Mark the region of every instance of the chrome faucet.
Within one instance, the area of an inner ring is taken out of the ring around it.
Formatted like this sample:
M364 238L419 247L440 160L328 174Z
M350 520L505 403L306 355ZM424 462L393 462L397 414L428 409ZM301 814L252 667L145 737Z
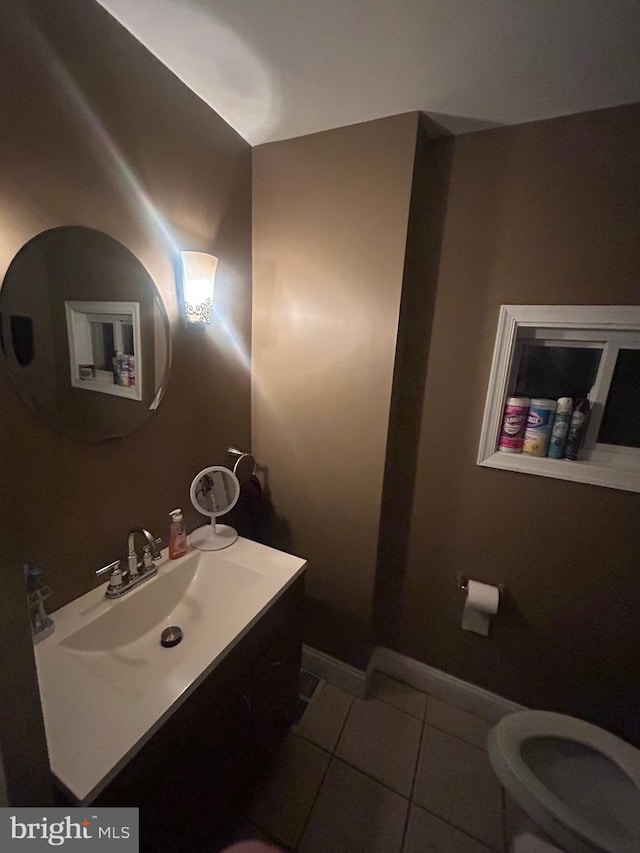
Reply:
M136 526L129 531L127 547L128 555L128 573L130 578L133 579L137 577L140 569L150 568L156 569L151 563L151 567L145 563L145 556L149 552L152 560L159 560L161 555L158 548L159 540L156 540L149 531L142 527ZM144 545L143 558L139 564L135 548L135 538L138 533L144 536L147 541L147 546Z
M137 526L129 530L127 544L127 570L123 572L120 559L115 561L97 570L95 574L99 576L109 572L109 582L105 593L106 597L111 599L120 597L154 575L158 571L153 562L161 558L160 546L161 540L155 539L149 531L142 527ZM143 546L142 559L139 563L135 547L136 534L140 534L146 538L147 544Z

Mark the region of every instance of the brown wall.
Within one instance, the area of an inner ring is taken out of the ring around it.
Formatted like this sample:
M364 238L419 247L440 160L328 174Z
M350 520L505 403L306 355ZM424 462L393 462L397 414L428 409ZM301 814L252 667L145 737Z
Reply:
M3 511L3 538L11 542L11 554L2 560L2 572L17 582L16 568L25 559L42 565L56 594L51 605L57 607L96 585L94 569L124 554L126 534L130 526L143 523L157 535L167 536L169 510L182 504L189 529L202 521L188 505L191 477L206 464L226 463L228 445L250 446L250 382L247 368L236 355L228 330L217 320L205 334L185 330L177 320L172 247L143 201L145 195L182 248L209 250L220 256L215 304L242 351L249 351L251 314L251 158L250 147L96 4L81 0L24 2L12 0L0 6L0 112L3 128L0 167L0 278L18 249L35 234L53 226L76 224L102 230L128 247L147 268L159 288L172 320L173 362L170 383L159 409L144 426L128 437L90 445L58 435L34 417L18 397L4 369L0 370L1 457L14 524ZM2 658L3 680L30 663L26 649L20 660ZM21 594L1 597L2 620Z
M355 664L364 664L370 634L385 455L418 116L414 113L261 146L253 150L254 189L253 194L254 308L253 337L253 446L259 462L267 467L279 523L277 542L309 560L307 591L311 602L306 641Z
M399 651L525 704L573 712L640 740L640 584L638 534L640 495L609 489L478 467L475 462L498 314L499 304L640 304L640 159L640 105L460 136L454 143L434 319L429 349L408 560L399 587L402 593L394 646ZM457 571L484 582L506 584L511 594L488 639L460 631L463 594L454 587Z
M17 527L19 513L3 460L0 455L0 514L3 520L2 536L0 536L0 570L2 578L2 595L0 599L0 723L0 777L0 805L51 805L53 800L49 781L46 745L26 603L23 576L17 539L13 534Z
M439 126L421 116L415 155L399 322L397 336L386 452L381 515L382 521L379 528L373 628L376 644L388 646L393 645L402 607L403 575L397 568L406 564L413 498L417 472L417 463L430 338L436 299L453 139L443 134Z
M478 467L475 461L500 304L640 303L640 174L636 142L640 128L640 107L632 106L446 139L432 139L432 129L422 125L415 141L413 116L402 116L254 149L254 449L268 469L278 518L277 543L309 557L311 608L306 641L351 663L365 666L367 637L522 703L578 714L640 742L640 594L637 535L639 495ZM488 640L460 631L464 598L454 582L457 572L510 590ZM363 322L371 330L368 353L361 347ZM384 245L385 265L369 265Z

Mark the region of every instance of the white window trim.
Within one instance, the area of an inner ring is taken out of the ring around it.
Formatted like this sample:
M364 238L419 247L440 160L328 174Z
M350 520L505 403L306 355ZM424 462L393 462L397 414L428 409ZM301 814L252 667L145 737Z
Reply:
M626 454L624 464L616 463L616 455L599 444L588 461L555 460L535 457L524 454L508 454L497 450L497 441L500 430L518 332L524 328L540 328L590 331L596 340L598 331L618 331L640 333L640 306L548 306L502 305L500 311L480 439L477 462L481 466L604 486L640 493L640 454Z
M71 385L79 389L142 401L142 371L140 317L140 307L138 302L99 302L65 301L65 307L69 348ZM134 387L116 385L113 381L113 372L96 370L94 379L80 379L78 372L78 365L92 362L92 349L90 327L90 321L110 322L124 315L129 319L133 328L135 359L136 383Z

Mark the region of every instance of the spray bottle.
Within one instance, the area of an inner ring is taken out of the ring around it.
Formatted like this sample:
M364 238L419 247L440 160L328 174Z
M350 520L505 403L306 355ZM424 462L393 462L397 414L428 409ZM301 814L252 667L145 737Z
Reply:
M551 431L551 436L547 453L548 457L556 459L562 459L563 457L571 416L573 401L571 397L563 397L558 399L556 412Z
M577 403L570 420L564 452L564 458L573 461L578 460L579 456L579 452L583 441L587 426L590 412L590 403L588 398L584 398Z

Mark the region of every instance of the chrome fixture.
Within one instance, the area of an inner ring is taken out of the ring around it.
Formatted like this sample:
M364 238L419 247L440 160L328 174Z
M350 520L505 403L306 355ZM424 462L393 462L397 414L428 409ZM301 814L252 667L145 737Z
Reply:
M252 470L251 475L256 477L257 471L257 465L253 454L241 450L234 446L228 448L228 455L236 459L233 468L233 473L237 475L239 466L241 462L246 459L252 463Z
M161 557L160 549L161 539L155 539L149 531L142 527L137 526L129 530L127 544L127 569L123 571L120 560L115 561L97 570L95 575L109 574L109 582L105 594L107 598L111 599L120 597L157 573L157 568L153 563ZM148 541L143 547L142 561L138 561L135 546L136 534L141 534Z
M142 527L136 526L131 529L128 534L127 552L128 554L128 570L130 577L135 578L138 574L138 569L146 567L143 559L142 564L138 562L135 547L135 537L138 533L144 536L148 542L145 548L149 548L153 560L158 560L161 556L158 546L161 540L156 540L149 531Z
M468 583L468 579L465 574L457 573L455 577L455 583L457 588L467 593L469 588ZM508 594L507 586L503 583L504 584L497 584L501 599Z

